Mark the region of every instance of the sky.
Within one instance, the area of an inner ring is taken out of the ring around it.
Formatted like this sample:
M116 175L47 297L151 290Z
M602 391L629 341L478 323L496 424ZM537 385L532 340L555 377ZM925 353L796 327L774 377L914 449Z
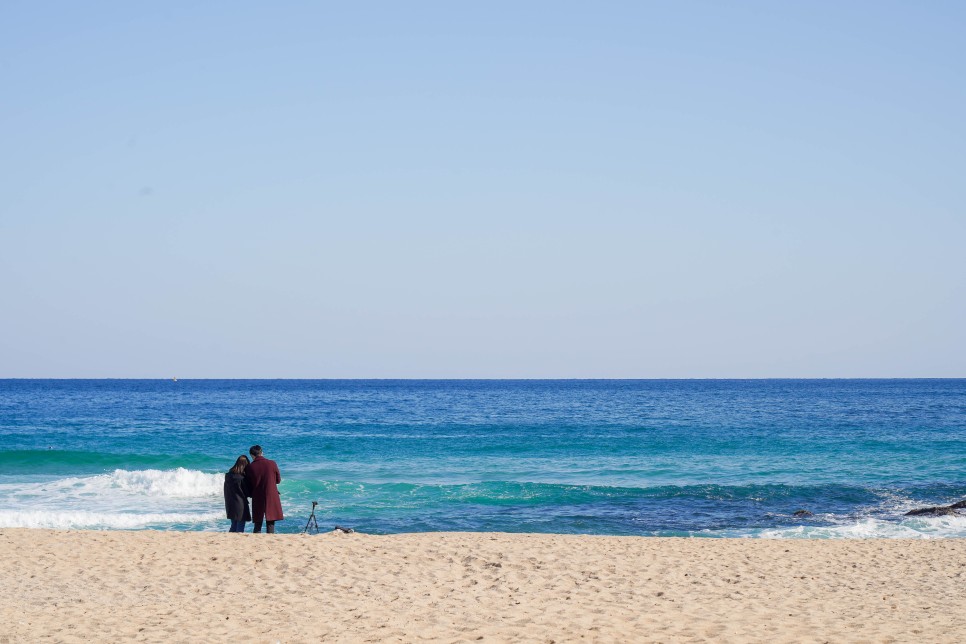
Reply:
M6 2L0 3L0 377L359 378L603 378L964 377L966 371L966 2L341 2Z

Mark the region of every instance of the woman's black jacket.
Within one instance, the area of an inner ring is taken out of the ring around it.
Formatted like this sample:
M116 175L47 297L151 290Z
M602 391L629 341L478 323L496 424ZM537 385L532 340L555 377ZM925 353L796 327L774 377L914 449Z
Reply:
M248 521L252 521L247 498L249 494L244 475L228 472L225 476L224 488L225 506L228 519L235 521L243 520Z

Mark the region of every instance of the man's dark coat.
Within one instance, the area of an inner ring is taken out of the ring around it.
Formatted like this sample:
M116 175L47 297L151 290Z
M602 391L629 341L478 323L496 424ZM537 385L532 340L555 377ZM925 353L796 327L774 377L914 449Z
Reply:
M258 523L264 519L270 521L276 521L284 518L277 486L281 481L280 473L277 465L274 461L258 456L246 467L245 478L252 501L252 514L254 521Z

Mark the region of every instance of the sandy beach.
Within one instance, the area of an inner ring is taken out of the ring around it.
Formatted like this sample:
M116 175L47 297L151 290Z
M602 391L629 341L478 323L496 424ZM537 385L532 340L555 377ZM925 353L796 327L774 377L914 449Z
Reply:
M59 641L211 641L239 637L256 642L345 641L760 641L764 642L899 641L964 642L966 543L962 540L733 540L468 533L429 533L386 536L335 533L318 535L234 535L215 533L61 531L2 529L0 533L0 642Z

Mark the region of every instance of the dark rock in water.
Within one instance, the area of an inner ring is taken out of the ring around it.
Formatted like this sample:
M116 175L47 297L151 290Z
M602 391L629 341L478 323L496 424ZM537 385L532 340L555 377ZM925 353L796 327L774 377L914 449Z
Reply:
M907 512L904 516L939 516L958 515L957 509L966 509L966 499L947 506L938 506L916 509Z
M805 509L799 509L793 513L793 517L809 517L813 516L813 513Z
M956 515L958 514L952 506L937 506L935 507L930 507L912 510L906 513L905 516L937 516Z

